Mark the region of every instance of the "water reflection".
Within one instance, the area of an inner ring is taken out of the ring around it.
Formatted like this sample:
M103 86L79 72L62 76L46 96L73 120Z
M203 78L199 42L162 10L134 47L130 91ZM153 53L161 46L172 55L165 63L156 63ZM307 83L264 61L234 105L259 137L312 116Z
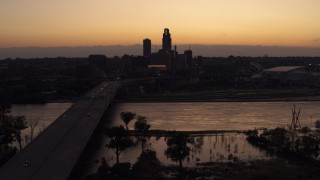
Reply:
M123 125L119 117L120 112L126 111L130 111L140 115L146 116L150 121L151 129L176 130L216 130L220 129L225 130L245 130L263 127L268 128L273 128L290 125L292 116L291 111L293 104L302 109L301 110L300 121L302 126L312 126L317 119L320 119L320 102L186 102L182 103L121 103L115 111L117 115L112 118L113 126ZM129 128L133 130L133 123L129 124Z
M241 161L247 161L259 159L265 159L269 158L264 151L262 151L249 144L246 140L246 136L244 134L232 133L227 133L225 134L204 135L200 136L190 136L194 139L194 143L188 146L191 148L189 157L183 161L183 166L189 167L197 165L197 163L216 162L227 162L234 161L234 159L238 159ZM179 165L171 161L164 153L167 148L166 139L165 137L151 137L148 142L149 149L156 151L157 157L163 165ZM95 159L87 163L91 163L91 167L88 173L95 173L100 164L98 163L100 158L104 157L110 166L114 165L116 162L116 158L113 150L101 146L101 148L97 151L95 155ZM142 152L141 145L137 145L137 146L129 148L123 152L120 156L120 162L129 162L133 165ZM104 143L108 145L109 139L105 138ZM230 159L230 155L235 158Z
M291 109L293 104L302 109L301 112L301 126L312 125L316 119L320 119L320 102L203 102L189 103L125 103L117 104L111 107L108 112L108 116L104 121L108 122L106 126L111 127L120 125L124 125L119 114L122 112L130 111L140 115L146 116L150 123L151 129L174 130L236 130L245 130L260 127L272 128L289 125L291 121ZM194 136L194 143L190 145L191 151L189 157L183 162L183 166L194 166L198 163L213 162L248 161L258 159L264 159L269 158L266 153L254 147L246 141L246 137L244 134L230 133L225 134L218 134L198 136ZM116 161L115 156L113 151L105 147L109 140L101 134L101 143L98 144L99 148L93 150L91 157L85 162L88 166L86 174L91 174L97 171L101 157L105 157L111 167ZM177 164L168 159L164 153L167 147L164 137L151 137L148 143L150 149L156 151L157 158L165 165ZM141 145L137 145L126 150L120 156L120 162L129 162L133 165L142 152ZM133 129L134 122L129 124L129 129Z
M53 122L62 114L68 109L72 106L72 103L48 103L46 104L32 104L16 105L12 105L11 114L15 116L25 116L27 120L28 119L33 119L38 121L38 125L35 128L34 137L35 137L45 129ZM30 127L28 127L21 132L22 138L24 139L23 144L24 147L30 140Z

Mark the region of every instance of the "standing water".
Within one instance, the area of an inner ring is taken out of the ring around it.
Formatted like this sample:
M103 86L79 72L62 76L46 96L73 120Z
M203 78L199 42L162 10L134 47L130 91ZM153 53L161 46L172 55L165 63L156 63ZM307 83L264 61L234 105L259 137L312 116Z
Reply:
M129 111L147 117L152 129L173 130L245 130L264 127L265 128L285 127L291 124L291 109L294 105L301 110L300 121L302 126L312 126L317 119L320 119L320 102L197 102L165 103L124 103L118 104L109 111L109 116L104 120L109 122L108 127L123 125L119 113ZM242 161L246 161L269 158L266 153L256 148L247 142L245 134L229 133L216 134L197 136L193 137L196 143L190 145L191 149L191 154L184 162L184 166L193 166L199 163L229 161L228 157L232 156ZM114 151L105 147L109 140L102 134L102 140L98 148L93 150L94 152L90 160L86 162L89 167L87 174L95 173L99 164L100 157L104 157L111 166L116 162ZM166 157L164 153L167 147L164 137L158 138L153 137L148 141L149 148L156 151L157 157L165 165L174 164L171 160ZM135 163L141 152L141 148L138 144L138 146L127 149L120 156L120 162L126 162ZM129 123L129 129L133 129L134 121Z

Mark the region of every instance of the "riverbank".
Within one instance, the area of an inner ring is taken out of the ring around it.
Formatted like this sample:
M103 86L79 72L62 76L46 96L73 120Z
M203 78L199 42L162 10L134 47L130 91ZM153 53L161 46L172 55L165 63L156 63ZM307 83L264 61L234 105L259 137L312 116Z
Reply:
M51 100L45 103L73 103L76 101L74 100L67 100L61 99L63 100Z
M168 90L163 92L135 93L129 91L127 94L117 98L116 100L120 102L270 102L293 101L320 101L320 93L317 89L301 88L284 89L280 88L266 89L233 89L215 89L207 90L203 89L191 90L186 89L184 90Z
M251 179L302 179L318 179L319 175L319 167L315 167L311 164L303 164L303 165L292 162L289 162L281 158L276 158L268 160L258 160L247 162L232 162L216 163L218 162L210 163L204 163L200 164L194 167L185 168L181 173L177 167L172 166L164 167L163 174L163 179L224 179L228 180Z
M165 102L284 102L289 101L287 102L304 101L320 101L320 96L314 96L312 97L301 97L281 98L275 98L261 99L263 98L255 99L244 99L246 98L240 99L229 99L225 98L219 99L204 99L184 98L140 98L120 99L116 99L115 102L120 103L126 102L127 103L137 103L142 102L140 103L156 102L160 102L158 103Z
M158 96L160 97L133 97L126 99L115 99L114 101L118 103L140 103L157 102L161 103L162 102L286 102L305 101L320 101L320 96L299 97L295 97L277 98L208 98L191 98L183 97L185 98L177 97L164 97Z
M280 158L275 158L268 160L257 160L246 162L239 161L235 162L230 161L226 162L219 162L201 163L194 167L185 167L181 170L178 166L173 165L165 166L158 163L153 159L142 159L139 165L139 169L135 168L131 171L127 168L123 167L127 164L125 163L120 164L119 167L122 167L121 172L117 174L116 168L112 168L105 165L101 165L96 173L86 177L87 180L117 179L212 179L237 180L241 179L245 180L264 179L318 179L319 175L319 167L312 164L298 164L294 162L288 162L287 160Z
M176 132L177 133L191 135L205 135L216 134L233 133L245 133L249 131L247 130L206 130L196 131L198 130L192 131L176 131L158 130L148 130L148 135L155 136L166 136ZM139 132L134 130L129 130L129 132L131 135L135 135L139 134Z

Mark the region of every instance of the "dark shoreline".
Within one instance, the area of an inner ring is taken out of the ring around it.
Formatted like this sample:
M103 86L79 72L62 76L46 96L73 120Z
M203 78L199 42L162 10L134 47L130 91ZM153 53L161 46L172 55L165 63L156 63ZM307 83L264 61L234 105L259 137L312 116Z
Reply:
M167 98L161 98L157 99L153 98L134 98L125 100L121 99L114 99L113 102L118 103L177 103L198 102L301 102L305 101L314 102L320 102L320 96L316 96L318 97L303 97L283 98L277 98L257 99L231 99L227 98L219 99L202 99L182 98L175 98L171 99ZM40 103L19 103L15 105L37 104L59 103L74 103L77 101L73 100L53 100L48 102Z
M183 98L172 98L174 99L166 98L133 98L124 100L120 99L115 99L114 102L121 103L168 103L173 102L171 103L178 102L293 102L306 101L315 102L320 101L320 96L312 96L310 97L301 97L281 98L276 98L256 99L250 99L246 98L240 99L232 99L228 98L214 99L203 99Z
M245 133L249 131L247 130L193 130L183 131L165 130L161 130L156 129L152 130L149 130L148 133L149 135L154 136L164 136L169 135L172 133L178 133L192 135L205 135L220 134L235 133L239 134L241 133ZM140 133L134 130L129 130L129 132L132 136Z

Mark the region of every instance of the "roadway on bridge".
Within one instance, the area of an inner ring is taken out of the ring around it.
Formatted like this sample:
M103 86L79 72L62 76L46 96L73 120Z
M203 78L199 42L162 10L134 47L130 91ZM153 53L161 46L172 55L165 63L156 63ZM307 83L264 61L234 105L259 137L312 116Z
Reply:
M7 180L60 180L67 179L72 171L73 168L84 149L105 111L108 107L115 94L120 86L120 83L116 83L104 82L93 89L80 99L68 110L63 114L25 148L4 165L0 170L0 179ZM25 162L29 163L28 167L23 166Z

